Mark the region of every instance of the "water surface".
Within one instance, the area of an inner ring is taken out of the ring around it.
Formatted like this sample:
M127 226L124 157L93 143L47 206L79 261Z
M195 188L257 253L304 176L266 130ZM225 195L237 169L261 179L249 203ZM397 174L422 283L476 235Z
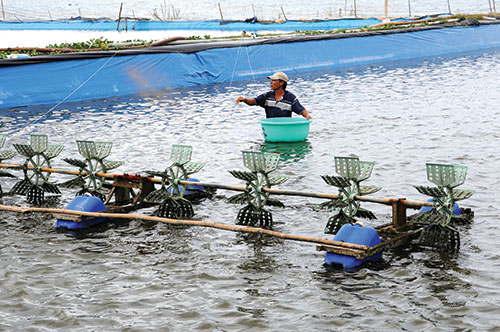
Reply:
M267 79L158 92L150 94L63 105L46 114L52 105L1 111L2 132L10 133L5 149L12 149L12 143L28 141L30 133L46 133L52 143L66 146L53 165L68 168L61 158L78 157L75 139L113 140L114 144L110 159L127 162L116 171L133 173L167 168L171 144L192 144L194 161L208 162L197 176L204 181L239 184L226 170L243 169L240 150L278 150L284 155L276 173L291 178L279 188L310 191L335 192L319 176L334 173L333 156L356 156L375 163L374 173L366 183L383 187L376 197L403 197L424 200L412 185L430 184L426 179L425 162L435 162L466 165L470 168L464 187L477 192L462 204L476 211L473 225L461 228L461 253L451 257L427 250L411 248L385 252L382 261L350 273L323 267L323 255L313 245L210 229L177 227L136 221L116 221L83 235L56 233L52 216L0 212L0 330L49 331L177 331L181 330L252 331L272 330L359 331L414 330L445 331L494 331L499 330L500 268L498 248L500 167L499 146L500 118L499 98L500 51L496 50L445 57L307 73L292 77L289 86L313 116L309 141L284 148L264 143L258 121L263 115L263 109L233 104L238 95L251 97L268 89ZM330 213L313 208L320 200L285 196L286 209L272 208L276 231L320 237ZM219 191L217 198L195 205L196 218L232 224L240 207L223 202L232 192ZM366 203L379 216L371 225L390 222L390 208ZM70 201L74 192L68 191L49 206L63 206ZM23 197L2 197L1 204L26 205ZM11 188L15 180L1 178L4 190ZM68 177L54 174L53 181L62 182Z

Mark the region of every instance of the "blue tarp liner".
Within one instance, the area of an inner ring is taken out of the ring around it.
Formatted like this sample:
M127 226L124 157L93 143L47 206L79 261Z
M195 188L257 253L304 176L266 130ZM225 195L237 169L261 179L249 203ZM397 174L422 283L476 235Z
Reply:
M337 35L314 36L309 40L304 38L286 42L287 38L274 41L244 40L223 43L211 42L192 44L197 48L183 52L173 46L168 46L145 50L132 50L124 53L114 52L95 52L91 54L79 53L75 56L88 56L97 58L66 61L54 61L58 59L67 59L72 55L36 57L16 60L0 60L0 108L10 108L24 105L55 104L61 101L78 101L130 94L148 91L251 79L255 77L265 77L276 71L284 71L291 75L306 71L435 56L500 47L500 24L490 24L472 27L429 28L412 32L396 33L368 34L364 37L351 37L346 33L342 39ZM18 61L37 60L39 58L54 62L14 65ZM204 45L208 47L204 50L195 51ZM145 51L150 53L134 54Z
M275 30L283 31L326 30L357 28L368 26L380 23L381 21L375 18L367 19L348 19L326 20L309 21L289 20L282 23L263 23L257 22L253 23L240 21L147 21L137 21L129 20L127 23L127 29L137 31L170 30L201 30L250 31ZM117 21L111 21L99 20L95 21L81 20L64 20L60 21L24 22L0 22L0 30L60 30L113 31L117 31ZM122 19L120 29L121 30L125 29L125 23Z

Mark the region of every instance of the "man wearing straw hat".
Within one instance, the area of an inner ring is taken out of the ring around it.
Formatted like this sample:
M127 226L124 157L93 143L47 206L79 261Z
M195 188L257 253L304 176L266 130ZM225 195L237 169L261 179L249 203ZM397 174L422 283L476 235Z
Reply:
M277 72L267 78L271 79L270 83L271 90L266 93L260 95L255 98L249 99L241 96L236 99L236 104L243 102L248 105L258 105L265 108L266 116L268 118L281 117L292 117L292 112L301 115L309 120L312 119L308 112L300 103L294 94L286 90L287 84L289 80L287 75L282 72Z

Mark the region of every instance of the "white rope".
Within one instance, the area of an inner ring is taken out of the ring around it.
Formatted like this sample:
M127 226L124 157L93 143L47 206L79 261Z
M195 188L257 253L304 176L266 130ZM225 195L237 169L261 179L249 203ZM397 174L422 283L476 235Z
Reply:
M244 40L243 39L238 47L237 53L233 67L233 71L232 71L230 83L229 88L232 87L233 82L236 69L237 61L239 57L240 52L240 48L243 46L244 47L246 52L247 60L252 77L254 83L257 83L256 80L251 63L248 50L249 47L247 43L246 45Z
M17 132L13 135L14 137L18 135L27 128L39 121L50 113L56 108L63 103L69 98L73 95L87 83L99 72L105 67L118 52L117 50L107 61L103 64L91 75L82 83L75 89L64 98L51 108L43 114L36 119L30 122L19 130L15 129ZM15 130L11 130L11 134Z
M238 45L237 54L234 62L233 69L230 82L229 88L233 87L232 86L232 84L235 72L237 61L238 60L241 46L242 43L240 43L239 47Z
M248 46L245 47L245 48L247 56L247 60L249 65L250 71L251 72L254 83L256 83L256 81L252 66L250 60L248 50Z

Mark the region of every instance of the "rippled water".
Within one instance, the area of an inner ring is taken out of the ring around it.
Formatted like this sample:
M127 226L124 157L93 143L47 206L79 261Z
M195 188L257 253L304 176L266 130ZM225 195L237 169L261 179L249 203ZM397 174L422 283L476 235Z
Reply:
M500 63L500 50L448 57L308 73L293 77L288 89L296 93L314 118L308 142L286 147L263 143L258 121L264 114L260 108L233 104L238 95L253 96L268 89L267 79L168 91L151 94L65 105L43 116L52 105L1 112L2 132L11 132L4 150L16 142L27 142L30 133L48 133L50 143L66 145L53 166L67 168L62 158L77 156L75 139L111 140L115 143L110 159L127 161L118 171L131 172L166 168L172 143L193 144L193 160L208 162L197 177L206 181L241 185L226 170L243 168L240 150L248 149L283 152L283 156L277 173L291 178L279 188L312 191L334 191L321 181L320 174L334 174L333 156L354 155L377 164L367 184L380 185L384 189L375 196L424 200L412 186L426 183L425 162L442 162L470 166L465 187L477 192L462 204L476 211L473 225L461 228L461 253L452 257L414 248L385 252L382 261L350 273L323 267L323 255L313 245L201 228L187 228L135 221L116 221L86 234L73 235L55 232L53 218L48 215L19 215L0 211L0 330L49 331L178 331L182 330L251 331L273 330L356 331L417 330L440 331L499 331L500 264L498 248L500 192L499 157L500 110L498 106ZM285 209L273 208L276 231L320 237L330 213L313 209L320 200L287 197ZM240 206L227 205L223 199L233 193L219 190L218 197L195 206L196 218L232 224ZM390 222L390 208L366 203L380 217L374 224ZM23 197L2 197L1 204L26 205ZM51 206L65 206L74 193L67 192ZM11 188L14 181L2 178L3 190ZM67 178L55 174L52 179L59 182Z

